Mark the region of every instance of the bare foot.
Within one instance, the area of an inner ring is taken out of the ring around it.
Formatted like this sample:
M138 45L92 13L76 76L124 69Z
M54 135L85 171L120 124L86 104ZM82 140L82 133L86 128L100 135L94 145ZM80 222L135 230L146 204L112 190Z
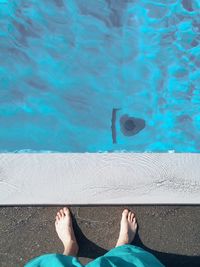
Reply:
M60 210L57 214L55 224L56 231L64 246L64 250L63 254L66 255L76 256L79 248L75 237L73 228L72 223L71 216L70 212L68 208L64 207L64 208Z
M119 237L117 242L116 247L127 244L130 244L134 239L136 232L137 228L137 224L136 219L134 213L133 213L127 209L125 209L122 214L122 216L120 226L120 230Z

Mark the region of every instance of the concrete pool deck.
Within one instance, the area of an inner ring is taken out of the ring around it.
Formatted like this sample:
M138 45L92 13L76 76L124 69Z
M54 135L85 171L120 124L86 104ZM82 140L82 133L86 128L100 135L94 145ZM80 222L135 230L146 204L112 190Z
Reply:
M127 207L136 212L139 225L139 234L136 239L136 244L146 247L156 255L166 266L173 267L196 267L200 266L200 206L138 206L93 206L89 207L83 206L75 206L70 208L74 216L75 233L78 237L80 248L80 260L84 264L90 260L101 255L114 246L118 236L119 226L119 222L123 208ZM1 267L22 267L27 260L43 253L62 253L62 246L55 232L54 225L55 214L60 207L0 207L0 257Z
M200 204L200 154L196 153L49 153L45 154L41 153L0 153L0 205L49 205L53 204L62 205L66 203L71 205L98 204L161 204Z

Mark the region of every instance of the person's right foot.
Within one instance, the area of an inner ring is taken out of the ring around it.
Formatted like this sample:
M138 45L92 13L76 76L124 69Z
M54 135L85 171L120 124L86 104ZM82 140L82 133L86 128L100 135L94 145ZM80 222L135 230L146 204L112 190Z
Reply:
M64 246L64 250L63 254L66 255L76 256L78 252L79 247L78 246L75 236L72 224L72 221L70 212L68 208L64 207L64 208L60 210L57 214L55 224L56 231Z
M137 224L135 216L136 215L127 209L125 209L122 214L122 216L120 226L120 230L119 237L117 242L116 247L127 244L130 244L134 239L137 229Z

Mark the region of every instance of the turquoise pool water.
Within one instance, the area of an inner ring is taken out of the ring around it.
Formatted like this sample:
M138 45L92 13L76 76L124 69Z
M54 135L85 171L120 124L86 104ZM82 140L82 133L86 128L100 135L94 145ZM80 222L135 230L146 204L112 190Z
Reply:
M0 0L0 152L26 151L92 152L104 151L165 152L169 151L182 152L200 152L200 70L200 2L187 0L81 0Z

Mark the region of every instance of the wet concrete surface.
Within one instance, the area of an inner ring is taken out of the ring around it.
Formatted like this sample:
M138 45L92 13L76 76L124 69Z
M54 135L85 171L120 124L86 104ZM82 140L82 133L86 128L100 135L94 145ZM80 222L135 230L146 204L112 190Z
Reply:
M126 206L136 213L139 226L138 233L136 237L135 244L141 246L154 254L165 266L188 267L193 267L200 266L200 206L145 206ZM0 267L14 267L23 266L30 259L44 253L62 253L62 245L57 236L54 227L55 214L60 207L0 207ZM80 247L79 256L80 261L85 264L95 258L102 255L114 246L118 236L120 219L124 206L76 206L70 207L72 212L75 231Z

